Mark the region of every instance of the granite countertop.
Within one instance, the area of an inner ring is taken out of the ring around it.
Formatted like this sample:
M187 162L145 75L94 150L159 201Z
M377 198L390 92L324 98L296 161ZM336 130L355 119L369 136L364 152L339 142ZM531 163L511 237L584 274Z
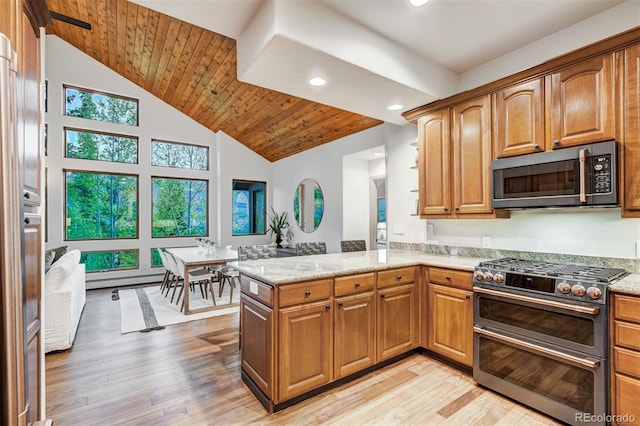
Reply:
M635 274L630 274L612 284L608 286L609 291L621 294L624 294L640 296L640 273L633 273Z
M229 263L242 273L271 285L275 285L309 280L376 271L393 268L410 266L425 265L468 271L472 272L475 266L485 259L473 257L436 255L400 250L383 250L289 257L252 260Z

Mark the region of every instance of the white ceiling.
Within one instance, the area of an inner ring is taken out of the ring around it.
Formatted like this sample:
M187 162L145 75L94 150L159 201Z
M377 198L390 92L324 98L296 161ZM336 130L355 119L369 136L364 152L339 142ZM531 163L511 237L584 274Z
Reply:
M640 0L431 0L422 8L414 8L405 0L135 0L140 4L227 36L237 40L238 78L243 81L397 124L405 124L402 112L512 74L578 48L640 25ZM319 88L307 85L308 78L316 75L324 77L329 84ZM389 111L385 108L394 102L404 105L400 111Z

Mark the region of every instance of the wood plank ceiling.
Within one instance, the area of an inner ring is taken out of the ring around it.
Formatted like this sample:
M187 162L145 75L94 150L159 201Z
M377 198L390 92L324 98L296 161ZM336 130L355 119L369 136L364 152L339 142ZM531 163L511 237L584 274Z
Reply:
M379 120L238 81L237 74L236 42L232 39L125 0L45 0L49 10L90 23L93 29L86 30L55 19L46 28L47 34L54 34L213 131L221 130L260 155L272 162L381 124Z

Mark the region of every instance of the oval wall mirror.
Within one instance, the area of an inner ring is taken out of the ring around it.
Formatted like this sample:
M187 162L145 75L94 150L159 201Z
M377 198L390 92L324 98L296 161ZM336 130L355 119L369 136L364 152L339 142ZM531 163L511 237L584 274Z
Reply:
M322 219L324 210L324 202L322 190L317 182L313 179L307 178L302 181L298 186L295 193L293 207L295 221L303 232L311 233L317 229Z

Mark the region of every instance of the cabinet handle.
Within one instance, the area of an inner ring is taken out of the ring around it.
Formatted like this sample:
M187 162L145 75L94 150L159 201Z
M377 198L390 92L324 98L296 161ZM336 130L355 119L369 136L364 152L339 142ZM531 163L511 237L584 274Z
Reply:
M341 307L343 306L343 302L341 300L339 303L338 301L338 306Z
M534 144L534 149L538 151L541 150L540 145L538 144Z
M330 310L330 304L326 304L325 307L326 310Z
M385 294L383 293L380 294L381 298L385 298Z
M307 297L311 295L311 292L309 291L305 291L305 296L307 296Z
M401 275L397 276L396 275L396 280L399 281L403 278L402 277Z
M446 206L444 209L445 212L448 212L448 208Z
M470 300L470 295L466 294L468 295L465 295L465 299L468 300Z
M446 278L446 280L450 281L451 279L451 277L449 276L444 277Z
M355 283L355 288L359 288L360 287L360 283L358 282Z
M29 199L30 199L30 193L26 191L23 194L24 198Z
M29 223L30 225L30 220L28 217L24 219L24 223L28 225Z
M559 140L555 140L553 143L553 144L555 147L559 147L561 144Z
M460 210L459 207L457 207L453 210L458 211Z

